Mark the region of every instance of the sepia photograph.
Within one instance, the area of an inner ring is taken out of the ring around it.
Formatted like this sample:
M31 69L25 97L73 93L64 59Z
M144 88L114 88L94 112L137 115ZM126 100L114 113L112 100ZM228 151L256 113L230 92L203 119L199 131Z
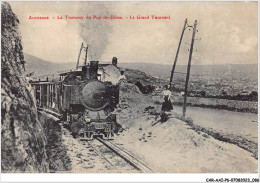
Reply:
M190 2L166 1L43 1L1 1L1 174L27 173L82 174L96 173L121 174L144 174L167 173L172 174L183 173L183 175L194 173L238 173L233 179L221 180L228 182L258 182L260 177L240 177L241 173L258 175L258 167L258 9L258 1L194 1ZM219 181L208 175L206 182Z

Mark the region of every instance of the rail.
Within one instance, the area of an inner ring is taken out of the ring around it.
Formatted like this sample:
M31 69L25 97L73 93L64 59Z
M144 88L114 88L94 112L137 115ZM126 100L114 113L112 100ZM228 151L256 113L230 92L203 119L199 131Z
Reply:
M146 165L140 160L135 157L125 150L120 147L119 147L113 143L109 141L105 141L99 137L95 138L102 143L107 147L117 154L122 158L128 163L138 170L144 173L152 173L153 171Z

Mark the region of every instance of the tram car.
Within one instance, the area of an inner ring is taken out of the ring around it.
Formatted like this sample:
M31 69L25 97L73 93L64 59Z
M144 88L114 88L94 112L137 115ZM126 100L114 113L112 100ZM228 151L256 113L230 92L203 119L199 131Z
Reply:
M111 64L101 64L97 61L90 61L89 64L82 66L80 70L78 70L61 73L59 81L36 81L32 81L31 84L34 89L38 108L46 108L58 112L63 115L62 120L67 127L71 130L73 136L77 136L81 139L92 139L96 136L101 136L105 139L111 139L117 129L118 125L114 111L119 101L119 88L116 81L120 75L120 71L117 65L117 59L114 57Z

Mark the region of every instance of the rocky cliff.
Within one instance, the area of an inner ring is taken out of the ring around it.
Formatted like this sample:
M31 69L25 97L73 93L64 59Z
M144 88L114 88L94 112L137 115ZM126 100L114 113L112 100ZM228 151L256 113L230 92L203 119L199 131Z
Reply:
M1 166L2 172L49 172L49 166L46 160L46 149L45 151L46 138L40 123L38 120L36 107L34 99L32 95L30 86L24 74L25 69L24 66L24 59L23 50L20 33L19 32L19 21L15 14L13 13L9 4L5 2L2 2L1 7L2 11L1 16L2 25L1 34L1 86L1 126L2 124L1 133Z

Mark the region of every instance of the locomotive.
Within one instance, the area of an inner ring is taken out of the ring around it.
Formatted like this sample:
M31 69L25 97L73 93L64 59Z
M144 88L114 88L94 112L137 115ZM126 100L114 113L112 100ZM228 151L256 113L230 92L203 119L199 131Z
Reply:
M112 64L101 64L97 61L91 61L87 64L83 65L80 70L78 70L61 73L59 81L36 81L31 81L31 84L34 89L38 108L46 108L59 113L62 114L62 120L65 126L71 130L73 136L83 139L91 140L96 136L101 136L105 139L109 139L113 138L114 134L118 129L119 124L117 122L116 115L114 112L119 101L119 88L115 80L120 77L120 71L117 65L117 58L113 57Z
M108 139L112 138L113 134L117 127L116 116L113 112L115 109L119 101L119 92L118 85L113 85L111 81L101 81L97 76L101 76L98 72L99 67L103 67L100 64L99 66L98 61L90 61L90 64L82 67L82 71L71 72L65 73L65 77L63 83L63 100L62 111L64 115L64 120L66 125L69 125L73 135L78 135L84 139L91 139L95 136L101 136Z

